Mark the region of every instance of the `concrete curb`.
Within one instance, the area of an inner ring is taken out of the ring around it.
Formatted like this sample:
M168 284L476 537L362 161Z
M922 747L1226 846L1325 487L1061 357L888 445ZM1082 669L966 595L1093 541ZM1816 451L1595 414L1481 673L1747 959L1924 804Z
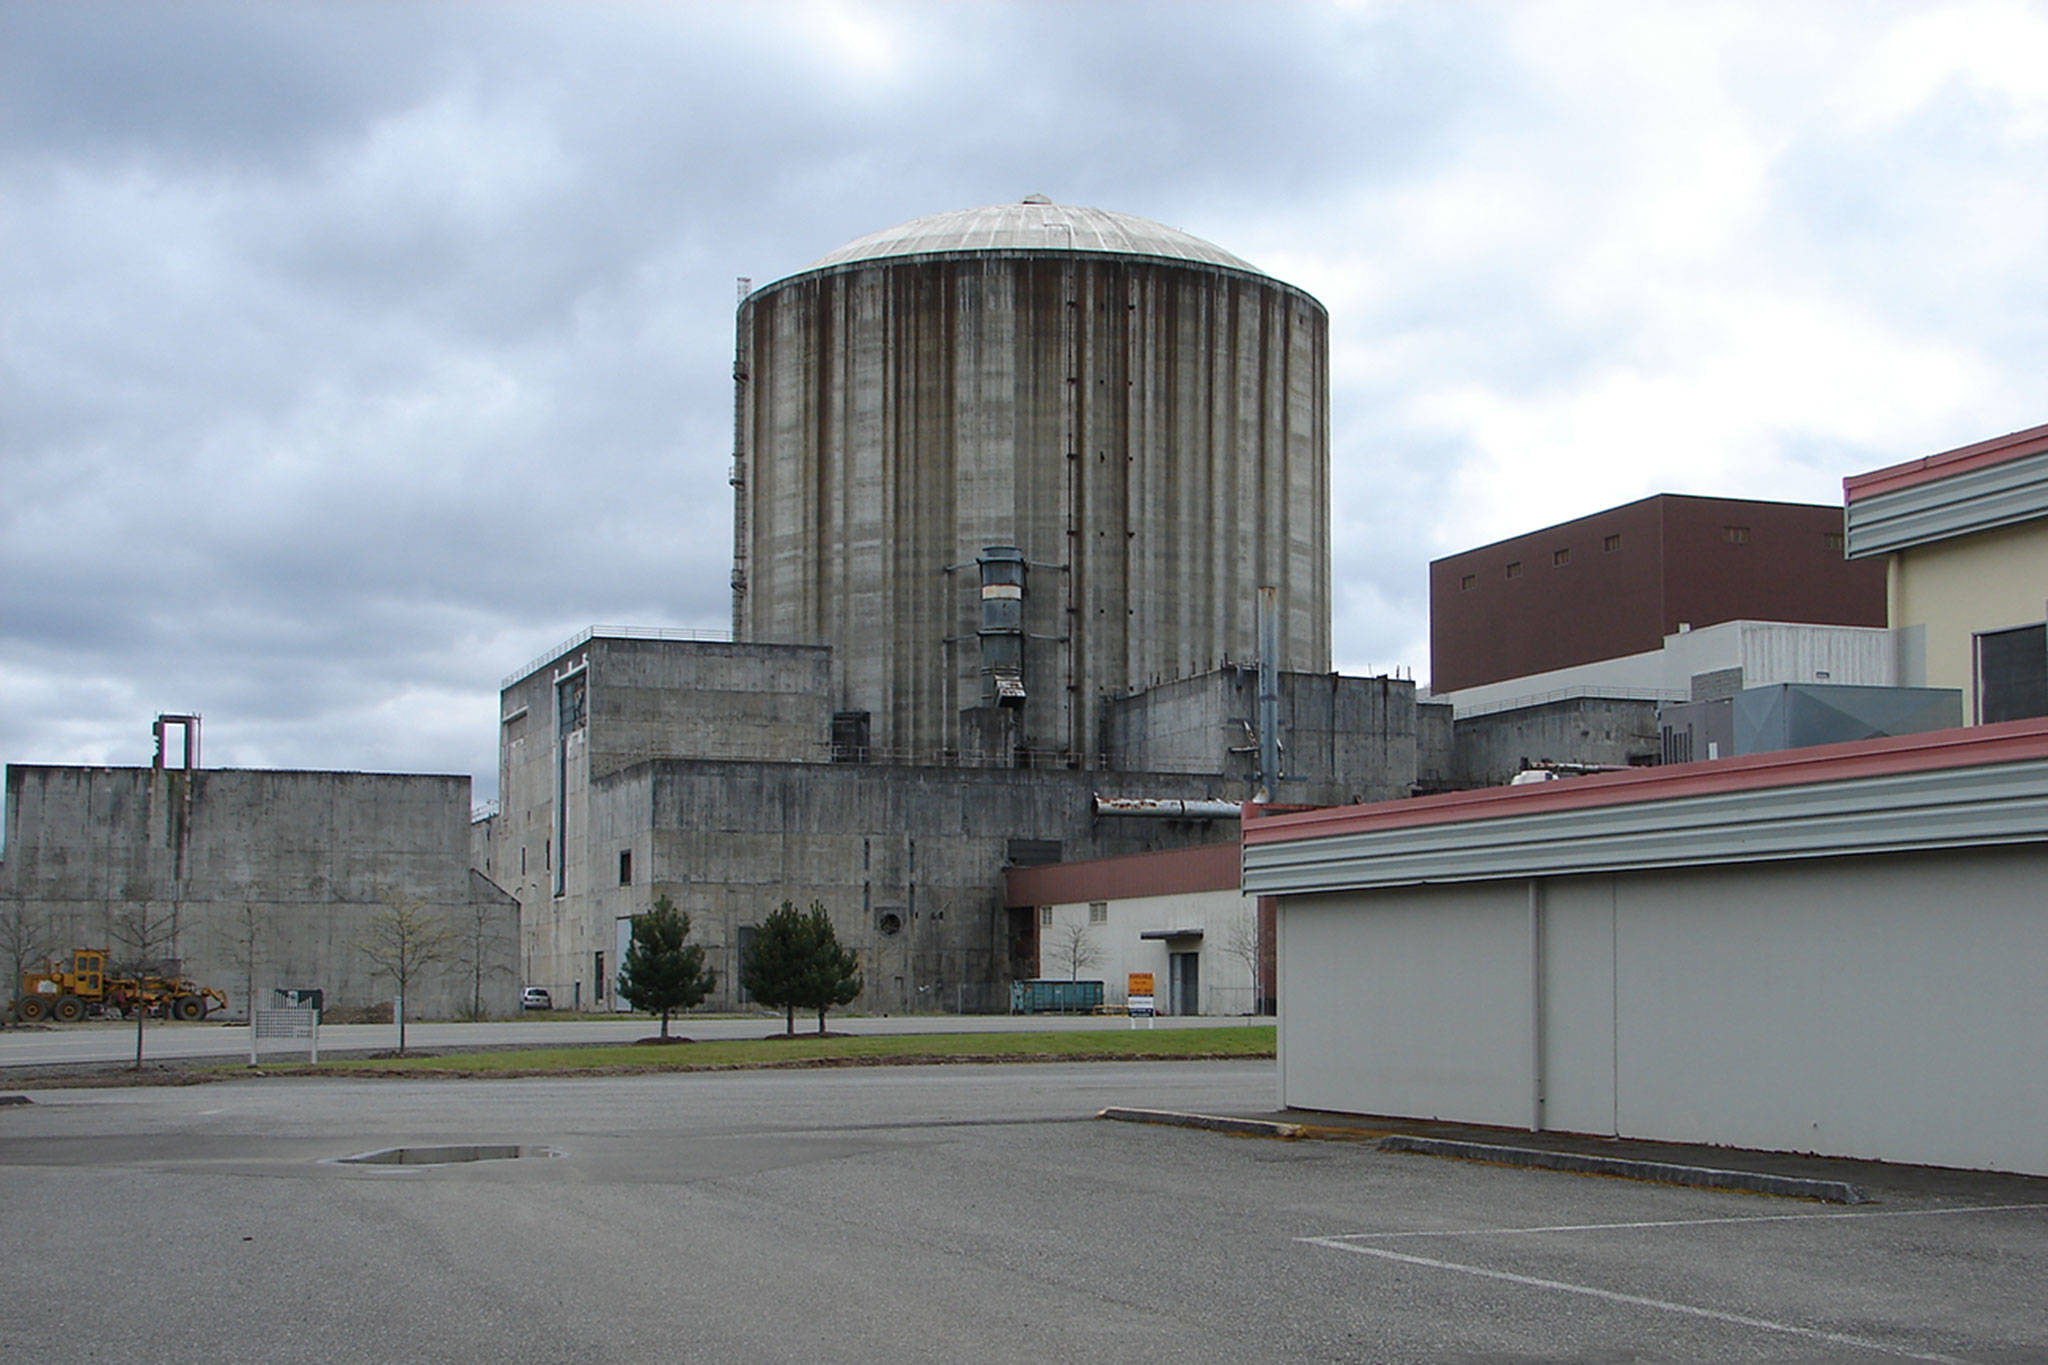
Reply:
M1734 1191L1852 1205L1871 1201L1861 1188L1844 1182L1596 1155L1378 1132L1362 1132L1254 1118L1206 1115L1162 1110L1113 1107L1098 1111L1097 1119L1178 1127L1235 1135L1287 1140L1312 1139L1370 1140L1382 1151L1414 1153L1520 1167L1614 1177L1697 1188Z
M1204 1115L1159 1110L1112 1107L1098 1111L1097 1119L1189 1128L1235 1135L1294 1140L1305 1135L1302 1125L1261 1119Z
M1869 1203L1869 1196L1856 1186L1843 1182L1803 1178L1749 1171L1729 1170L1604 1156L1403 1135L1388 1135L1378 1140L1379 1149L1517 1166L1608 1176L1700 1188L1727 1190L1844 1204Z

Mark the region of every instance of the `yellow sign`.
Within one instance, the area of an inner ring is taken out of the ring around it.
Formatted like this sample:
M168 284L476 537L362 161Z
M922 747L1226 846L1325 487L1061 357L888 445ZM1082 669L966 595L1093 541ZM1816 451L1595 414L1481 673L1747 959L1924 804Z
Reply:
M1149 996L1154 993L1154 974L1146 972L1129 973L1127 994Z

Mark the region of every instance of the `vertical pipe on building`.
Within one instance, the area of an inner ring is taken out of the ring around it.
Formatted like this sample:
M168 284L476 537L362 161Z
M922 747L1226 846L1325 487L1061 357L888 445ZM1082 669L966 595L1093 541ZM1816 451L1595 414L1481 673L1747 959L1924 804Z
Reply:
M1259 789L1256 800L1272 801L1280 774L1278 735L1278 623L1277 588L1263 585L1256 592L1256 625L1259 666L1258 716L1259 772Z
M747 343L751 330L751 318L745 305L752 281L742 276L737 280L738 312L733 370L734 390L734 449L729 481L734 490L734 557L730 583L732 595L732 638L737 641L748 638L745 622L750 525L746 466L749 376L750 370L747 361Z
M1530 878L1527 884L1530 972L1531 1106L1529 1127L1532 1132L1544 1131L1546 1124L1545 1034L1546 1030L1544 976L1545 950L1543 890L1540 878Z
M1078 694L1080 636L1086 627L1082 590L1085 586L1081 558L1086 548L1081 523L1083 499L1083 465L1079 412L1079 359L1075 267L1071 255L1061 259L1062 332L1061 343L1066 370L1063 398L1067 469L1064 492L1066 572L1064 578L1066 620L1064 628L1065 674L1061 703L1066 707L1066 747L1070 762L1079 764L1088 750Z

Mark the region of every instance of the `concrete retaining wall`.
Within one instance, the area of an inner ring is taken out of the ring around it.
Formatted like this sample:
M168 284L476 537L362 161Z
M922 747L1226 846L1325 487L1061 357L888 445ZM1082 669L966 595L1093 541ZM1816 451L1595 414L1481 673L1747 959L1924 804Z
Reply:
M180 961L185 974L229 992L232 1011L243 1012L251 975L259 996L275 985L323 988L331 1013L374 1004L394 993L360 950L376 917L396 904L417 906L455 937L448 964L428 971L414 987L408 1011L420 1017L448 1017L472 1007L478 974L458 959L481 959L484 1012L508 1013L517 1005L516 901L470 868L470 781L467 777L353 773L8 766L6 862L0 865L0 914L20 914L53 953L81 945L119 949L118 925L139 913L161 927L162 955Z

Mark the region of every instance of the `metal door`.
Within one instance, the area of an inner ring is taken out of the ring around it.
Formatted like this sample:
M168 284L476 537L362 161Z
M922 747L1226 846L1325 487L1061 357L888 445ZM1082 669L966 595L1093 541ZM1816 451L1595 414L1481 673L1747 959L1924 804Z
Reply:
M1199 952L1169 952L1169 988L1172 1013L1176 1015L1196 1015L1200 1013Z

